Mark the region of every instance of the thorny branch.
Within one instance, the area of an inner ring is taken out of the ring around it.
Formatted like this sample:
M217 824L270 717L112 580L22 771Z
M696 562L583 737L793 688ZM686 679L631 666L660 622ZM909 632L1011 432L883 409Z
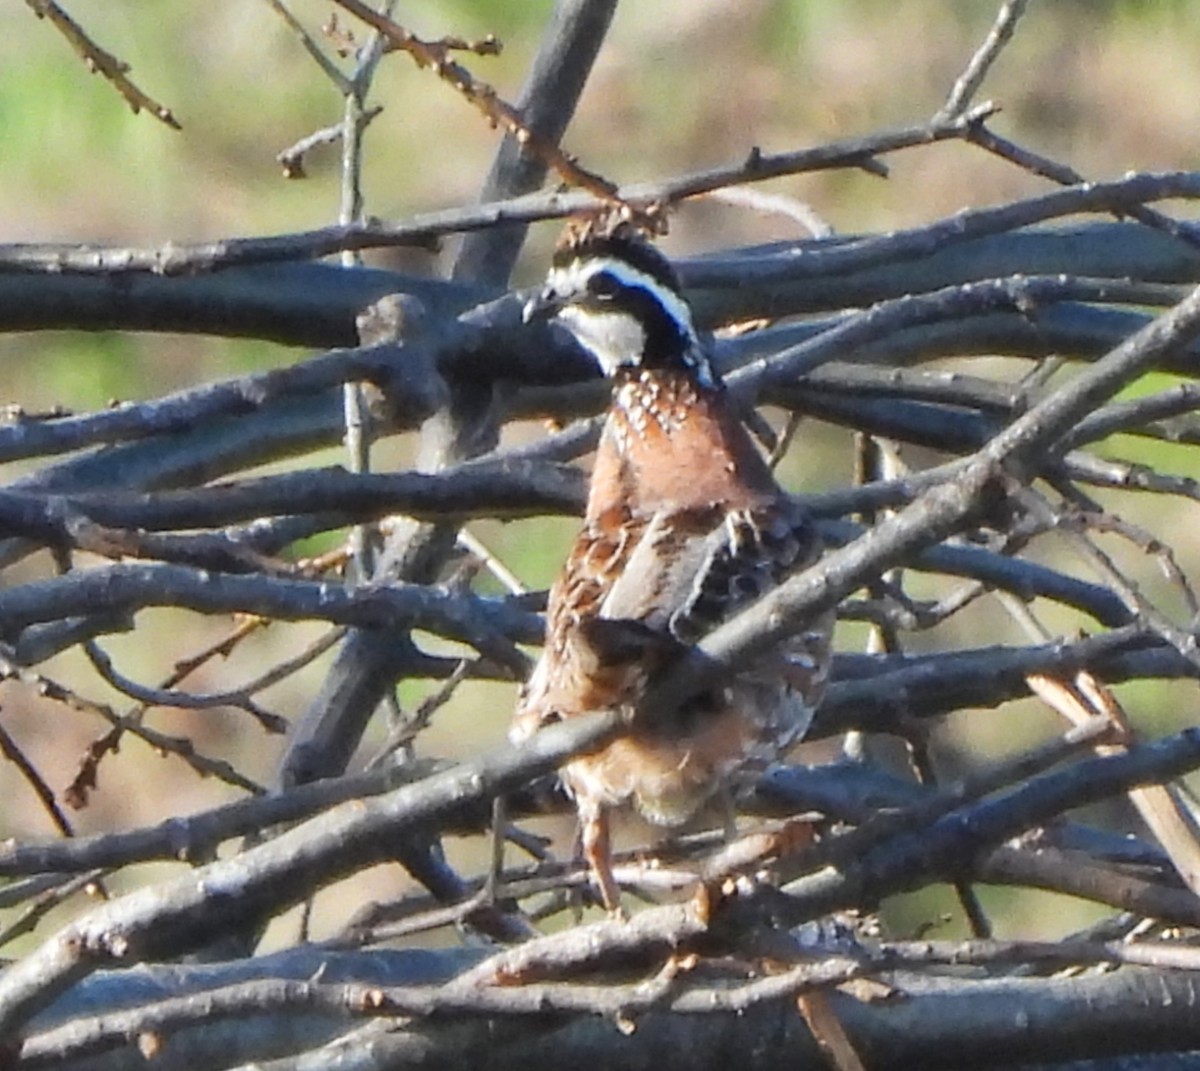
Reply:
M1147 511L1147 493L1183 508L1200 497L1188 470L1166 472L1156 445L1200 443L1194 385L1156 379L1146 392L1128 393L1146 373L1192 375L1200 348L1200 268L1193 229L1149 204L1200 195L1197 173L1134 174L1101 183L989 129L994 106L972 104L1028 7L1009 0L934 117L907 127L651 182L617 183L556 148L571 108L538 97L562 51L592 61L615 5L572 0L559 15L595 21L548 34L546 66L518 110L453 57L491 54L494 40L422 39L359 0L336 0L388 44L439 75L509 135L526 172L502 151L482 202L385 223L362 222L358 165L349 161L342 223L304 233L149 249L37 245L0 247L0 289L36 281L40 293L3 316L94 316L85 326L231 331L336 349L291 365L92 413L10 414L0 433L0 460L40 464L0 489L2 679L71 716L102 721L64 792L8 722L0 726L0 760L39 801L60 840L15 837L0 844L1 908L24 911L0 928L0 940L36 932L42 943L0 973L0 1061L32 1069L137 1046L164 1060L178 1036L221 1035L231 1022L309 1017L310 1043L332 1061L378 1019L388 1032L368 1063L417 1038L439 1054L478 1051L477 1023L498 1066L524 1066L520 1042L557 1044L598 1012L642 1043L662 1016L690 1016L692 1032L786 1010L787 1052L798 1053L796 1000L836 985L903 986L911 1003L1011 989L1018 1010L1064 998L1048 971L1105 965L1114 975L1076 981L1090 993L1151 978L1168 995L1197 964L1196 823L1175 778L1200 766L1196 730L1155 735L1140 692L1112 693L1115 682L1177 681L1188 718L1197 677L1196 596L1176 524ZM586 360L552 332L520 323L521 294L505 293L520 232L492 230L616 202L637 213L733 185L839 166L881 172L880 156L952 139L1065 187L896 232L714 252L681 265L689 295L707 329L780 318L713 343L737 397L786 411L776 446L786 468L809 417L935 452L928 462L806 498L830 550L823 560L716 630L654 685L642 716L655 717L828 607L887 631L894 650L840 655L811 739L852 730L926 738L941 713L1000 723L1011 700L1036 696L1074 726L956 784L913 784L867 760L773 770L741 805L745 824L728 843L704 831L618 853L616 877L633 894L660 901L626 922L558 923L588 895L588 873L518 824L535 815L571 813L549 774L560 761L621 731L611 714L554 728L523 748L477 749L455 764L437 753L450 695L479 717L478 681L513 680L527 672L545 593L524 591L519 568L485 550L509 593L496 596L457 547L492 547L490 536L444 541L449 574L342 584L347 528L366 522L432 533L494 520L525 524L580 511L605 391ZM386 759L361 772L266 791L238 757L204 751L190 735L146 724L150 707L242 708L270 731L285 727L264 693L341 641L350 629L395 647L383 678L362 685L373 706L397 673L448 685L393 712ZM1179 929L1045 943L878 940L868 932L812 935L803 924L840 910L869 911L897 892L975 881L1049 890L1126 912L1104 924L1130 934L1143 916ZM154 999L122 1000L133 962L176 959L221 932L248 932L341 879L397 858L423 886L350 922L294 975L264 956L235 961ZM248 797L144 827L76 837L55 795L77 807L130 774L116 748L127 735ZM236 618L228 634L144 685L95 640L123 630L146 636L152 606ZM450 281L419 281L375 269L268 263L425 241L476 231ZM534 857L488 880L450 868L436 837L479 835L499 792L509 793L510 836ZM250 475L250 467L333 442L344 430L337 392L355 382L376 387L352 473L293 462L292 472ZM461 925L510 940L532 933L531 920L556 919L554 931L509 948L435 955L424 975L381 942ZM294 620L337 626L225 686L181 682ZM174 862L172 873L50 928L49 909L127 866ZM74 646L88 653L99 680L136 701L125 714L33 666ZM368 472L372 436L423 427L432 471ZM171 121L56 5L31 1L138 107ZM1064 812L1127 794L1148 821L1136 839L1116 835ZM938 356L1058 357L1029 376L920 367ZM359 163L370 110L358 97L342 123L289 149L293 170L311 145L338 137ZM856 1049L895 1009L837 998L831 1003ZM341 95L357 89L283 2L269 1ZM368 338L355 314L390 294L404 294L391 336ZM60 577L11 569L41 547L80 559ZM532 417L568 425L531 443L486 441ZM63 313L80 286L120 289L121 303ZM1136 222L1061 227L1064 216L1109 212ZM1004 614L1027 632L1022 643L985 630ZM547 167L574 189L530 193ZM226 1045L225 1065L275 1051ZM905 637L920 630L934 649L909 654ZM76 985L91 974L102 1015ZM334 550L301 543L337 532ZM471 390L490 401L476 412L463 402ZM372 974L394 954L396 974ZM340 26L328 35L360 49Z

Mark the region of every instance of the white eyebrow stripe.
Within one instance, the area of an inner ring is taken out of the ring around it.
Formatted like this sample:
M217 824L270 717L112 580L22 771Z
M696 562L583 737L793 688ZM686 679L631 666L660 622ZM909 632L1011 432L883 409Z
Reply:
M653 294L659 302L687 332L693 340L697 338L690 307L682 297L655 277L638 269L625 260L613 257L574 259L568 267L552 269L549 280L556 290L560 289L565 292L586 290L587 281L600 271L606 271L631 288L641 288Z

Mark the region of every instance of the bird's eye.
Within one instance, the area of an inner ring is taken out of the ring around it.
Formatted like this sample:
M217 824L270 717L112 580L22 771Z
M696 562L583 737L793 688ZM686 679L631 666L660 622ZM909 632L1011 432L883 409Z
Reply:
M611 272L602 270L596 272L589 277L587 287L589 294L600 299L609 299L615 296L621 288L620 280Z
M564 717L559 710L551 709L542 714L539 720L539 727L544 727L562 722Z

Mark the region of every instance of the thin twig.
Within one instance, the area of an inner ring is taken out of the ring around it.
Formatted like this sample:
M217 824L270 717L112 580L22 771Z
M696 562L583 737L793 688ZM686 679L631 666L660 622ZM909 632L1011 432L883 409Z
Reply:
M47 914L81 891L102 899L108 899L102 880L105 871L98 869L65 880L51 888L40 893L36 901L27 908L15 919L0 930L0 948L19 937L33 932Z
M160 104L146 94L127 77L129 65L97 45L77 23L53 0L26 0L27 4L39 18L46 18L63 35L93 73L98 73L110 83L124 99L135 114L144 109L166 125L178 131L183 128L170 109Z
M32 789L39 802L60 834L65 837L74 837L74 831L69 820L58 805L53 790L49 787L34 763L27 757L21 748L4 727L0 723L0 756L13 764Z
M944 121L960 115L972 102L987 74L1003 49L1011 40L1017 24L1025 12L1028 0L1005 0L998 12L995 20L984 41L973 55L964 71L956 81L945 103L935 117L935 121Z
M321 69L329 80L333 82L345 96L350 92L350 81L325 53L318 43L293 14L282 0L266 0L292 31L310 57Z
M275 237L238 239L196 244L175 243L158 249L112 249L58 245L0 244L0 269L58 272L67 271L106 274L148 271L171 276L247 264L305 260L347 250L425 245L446 234L484 230L500 224L555 219L605 208L610 201L582 192L525 194L507 200L423 214L400 224L367 223L360 226L326 228ZM808 171L861 166L863 159L941 141L962 139L980 116L973 112L953 123L936 126L922 124L883 134L849 139L778 155L756 152L733 164L667 180L619 186L615 196L625 204L652 204L694 197L729 185L758 182ZM1117 183L1086 187L1063 202L1052 201L1036 219L1099 207L1119 207L1152 199L1199 195L1200 180L1189 173L1135 176Z
M585 190L601 201L633 209L619 197L617 186L598 174L587 169L553 143L542 138L526 124L516 109L500 98L492 87L476 79L467 69L452 58L452 50L445 42L421 40L386 16L374 11L360 0L333 0L338 4L368 24L395 49L407 52L420 67L428 68L450 84L495 125L514 135L525 148L546 162L568 184Z

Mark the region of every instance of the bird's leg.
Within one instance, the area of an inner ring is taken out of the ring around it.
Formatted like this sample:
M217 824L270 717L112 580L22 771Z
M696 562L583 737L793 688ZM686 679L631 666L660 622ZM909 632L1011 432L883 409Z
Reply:
M608 810L601 804L589 804L580 809L581 837L583 853L592 875L599 889L604 907L612 916L625 917L621 906L619 890L612 872L612 856Z

